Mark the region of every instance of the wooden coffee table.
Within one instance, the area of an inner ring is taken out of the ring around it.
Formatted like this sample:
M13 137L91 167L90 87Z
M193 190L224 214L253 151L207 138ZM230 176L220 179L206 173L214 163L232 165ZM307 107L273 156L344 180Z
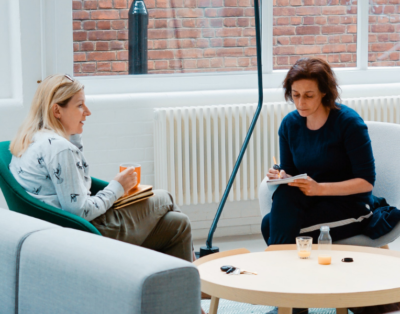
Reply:
M280 314L291 314L292 308L336 308L338 313L342 314L347 313L347 308L385 304L392 303L400 301L400 252L377 248L341 245L333 245L332 256L332 264L327 266L319 265L317 261L317 246L314 244L310 259L303 260L298 258L295 245L276 245L268 248L265 252L251 253L245 249L241 249L223 252L207 256L195 261L200 273L202 291L212 296L209 314L217 313L219 298L252 304L277 306ZM227 275L219 269L223 265L230 265L258 273L258 275ZM340 260L345 257L353 257L354 263L344 263Z

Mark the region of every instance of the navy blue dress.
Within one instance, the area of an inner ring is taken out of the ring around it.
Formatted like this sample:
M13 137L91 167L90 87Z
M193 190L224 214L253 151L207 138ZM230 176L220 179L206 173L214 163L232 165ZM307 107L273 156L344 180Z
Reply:
M281 168L292 176L305 173L317 182L321 183L332 182L340 182L360 177L373 185L375 181L375 167L371 144L366 125L360 116L352 109L344 105L336 104L341 109L332 109L325 124L319 130L309 130L306 125L306 118L300 116L297 110L290 113L283 119L279 131ZM271 212L263 218L262 232L267 244L282 244L295 243L295 237L301 235L312 236L316 243L321 225L329 225L333 242L362 233L366 224L371 217L374 200L371 192L344 196L306 196L296 187L291 187L287 185L280 185L274 194Z

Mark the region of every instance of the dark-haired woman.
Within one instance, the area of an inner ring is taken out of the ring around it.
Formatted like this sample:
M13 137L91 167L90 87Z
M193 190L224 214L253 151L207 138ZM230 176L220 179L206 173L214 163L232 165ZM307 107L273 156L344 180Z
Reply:
M286 100L291 100L297 108L283 119L279 131L281 172L270 168L267 177L271 179L284 178L300 174L307 173L307 179L299 179L287 185L280 185L273 195L271 212L264 217L261 226L263 236L268 245L295 243L296 236L303 235L312 236L315 242L318 238L321 225L329 225L332 238L336 241L362 233L363 228L372 214L373 199L371 193L375 180L375 170L374 159L367 127L361 117L354 110L335 102L338 97L338 86L333 72L327 62L314 58L299 59L288 72L283 84Z

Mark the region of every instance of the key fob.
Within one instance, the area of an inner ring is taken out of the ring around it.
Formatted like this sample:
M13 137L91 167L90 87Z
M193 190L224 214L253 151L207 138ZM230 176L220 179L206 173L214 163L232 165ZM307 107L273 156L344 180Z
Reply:
M225 272L234 266L227 265L225 266L223 266L219 269L222 269L220 270Z

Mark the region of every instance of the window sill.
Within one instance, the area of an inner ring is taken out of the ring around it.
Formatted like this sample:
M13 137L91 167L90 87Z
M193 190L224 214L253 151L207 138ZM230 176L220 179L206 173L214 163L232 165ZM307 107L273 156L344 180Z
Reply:
M203 92L221 90L230 90L257 89L257 76L256 71L248 71L250 72L208 73L151 74L141 75L101 76L81 77L77 78L85 85L85 90L87 95L127 94L142 93L194 92L193 91ZM340 68L334 69L340 86L353 85L376 84L387 84L400 83L400 71L399 67L378 67L365 70L360 70L356 68ZM283 80L287 72L286 70L278 70L271 73L264 73L263 78L263 85L264 89L280 89Z

